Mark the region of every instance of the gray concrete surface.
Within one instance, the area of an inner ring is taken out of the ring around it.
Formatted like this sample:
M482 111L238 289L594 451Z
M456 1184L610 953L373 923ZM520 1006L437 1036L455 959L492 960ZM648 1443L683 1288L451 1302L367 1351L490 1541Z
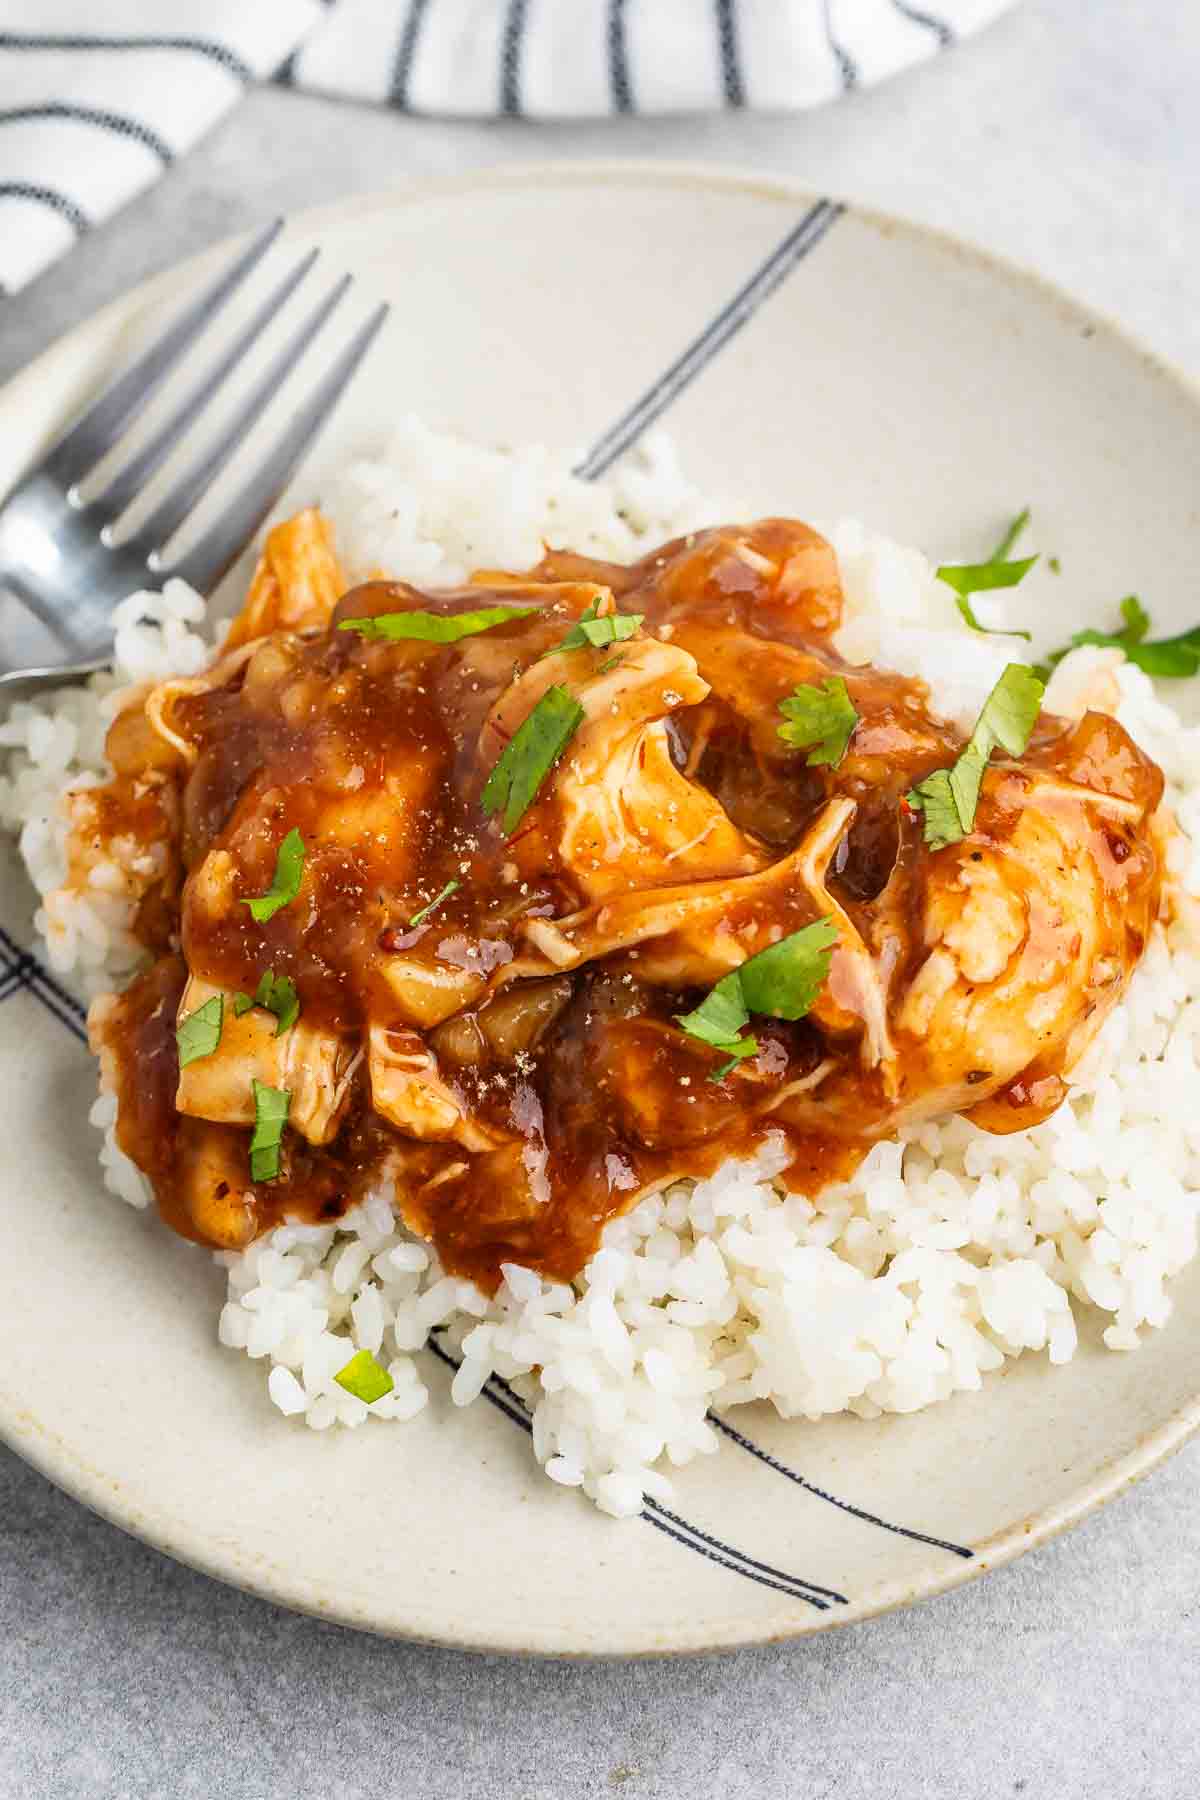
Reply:
M1200 1786L1200 1446L1063 1540L972 1587L906 1613L805 1643L673 1664L541 1665L382 1643L286 1614L186 1571L101 1523L0 1450L0 1798L53 1800L342 1800L482 1796L489 1800L749 1800L883 1800L951 1796L972 1800L1183 1800ZM1030 0L972 44L894 84L822 114L564 127L439 125L350 109L279 91L259 92L162 184L0 312L0 376L13 372L63 330L144 275L270 213L412 177L541 156L679 155L770 168L961 231L1051 274L1200 376L1200 9L1169 0Z

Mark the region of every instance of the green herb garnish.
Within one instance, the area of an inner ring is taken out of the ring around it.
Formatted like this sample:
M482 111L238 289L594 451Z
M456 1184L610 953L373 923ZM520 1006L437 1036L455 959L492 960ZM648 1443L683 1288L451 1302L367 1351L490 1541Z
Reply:
M758 1053L758 1041L754 1036L744 1037L740 1035L750 1016L744 1000L738 971L733 971L716 984L698 1007L689 1014L676 1016L684 1031L726 1055L731 1059L713 1074L713 1079L720 1080L743 1058Z
M758 1052L758 1039L741 1034L752 1013L789 1020L799 1019L809 1011L829 973L832 946L837 942L838 928L832 917L824 916L749 959L718 982L695 1010L677 1018L684 1031L726 1055L730 1059L713 1072L711 1080L722 1081L737 1062Z
M1075 633L1068 645L1050 654L1044 666L1047 673L1072 649L1087 645L1122 649L1128 660L1150 675L1165 678L1186 678L1200 673L1200 626L1170 638L1146 641L1152 620L1136 595L1130 595L1121 600L1119 610L1124 624L1120 630L1108 633L1087 629Z
M461 887L462 883L457 879L451 879L433 899L411 916L408 922L410 927L418 925L432 913L434 909Z
M644 615L611 613L601 617L597 616L598 602L593 601L561 641L546 655L586 647L599 648L627 640L635 634L644 620Z
M999 542L988 560L992 562L1002 563L1007 559L1030 520L1030 509L1027 505L1012 519Z
M253 1079L252 1086L255 1109L255 1125L250 1144L250 1163L252 1180L256 1182L272 1180L278 1176L280 1163L280 1149L283 1131L287 1119L291 1096L288 1090L278 1089Z
M199 1007L181 1021L176 1030L179 1067L183 1068L192 1062L211 1055L216 1049L220 1041L223 1023L223 995L217 994L212 996Z
M779 737L793 747L810 749L805 764L837 766L845 755L849 740L858 721L858 716L843 678L836 675L819 685L806 683L798 685L790 696L779 702L778 709L788 722L777 728Z
M988 558L981 563L960 565L941 565L936 576L956 592L956 604L961 617L972 630L993 635L1013 635L1029 640L1031 633L1019 629L995 630L980 624L968 599L971 593L1015 587L1038 561L1037 555L1013 561L1009 560L1009 554L1030 519L1029 508L1024 508L1011 522L999 543Z
M1008 664L986 701L969 742L951 768L935 770L906 795L908 805L924 814L924 842L935 851L959 841L973 829L982 779L992 751L999 746L1015 757L1024 751L1040 710L1044 687L1034 670L1024 664Z
M292 828L279 845L272 884L265 894L242 901L250 910L256 921L264 922L270 919L279 909L294 900L299 891L305 859L305 847L299 830Z
M276 979L272 969L268 969L263 975L253 996L238 992L234 999L234 1015L240 1017L253 1007L260 1007L274 1014L277 1020L276 1036L280 1036L294 1025L300 1014L300 1004L293 982L286 976Z
M333 1378L343 1389L368 1405L380 1399L393 1390L394 1383L390 1375L378 1362L369 1350L364 1349L357 1352Z
M503 830L510 837L536 796L539 788L583 720L584 710L564 686L556 685L549 688L523 722L497 760L482 791L481 804L489 817L503 810Z
M418 610L390 613L339 622L338 630L356 632L367 639L417 640L438 644L449 644L540 611L539 607L498 605L454 614L441 614Z

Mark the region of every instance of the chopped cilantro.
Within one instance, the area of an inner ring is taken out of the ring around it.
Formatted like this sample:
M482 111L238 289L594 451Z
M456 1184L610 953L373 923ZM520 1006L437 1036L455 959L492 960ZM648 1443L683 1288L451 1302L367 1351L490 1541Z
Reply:
M503 830L510 837L536 797L539 788L584 718L584 710L565 687L558 685L550 687L522 723L498 759L480 796L483 808L489 816L503 811Z
M806 683L798 685L788 697L780 701L778 709L788 721L777 728L779 737L793 747L809 749L805 764L836 766L841 762L859 718L843 678L835 675L819 685Z
M832 947L838 938L838 927L830 915L822 917L749 959L717 983L697 1008L688 1014L676 1016L684 1031L726 1055L730 1059L713 1072L711 1079L721 1081L740 1060L758 1052L758 1039L741 1034L752 1013L794 1021L808 1013L829 973Z
M997 546L986 560L977 564L941 565L936 576L955 591L958 611L970 629L995 635L1012 635L1028 640L1031 634L1022 629L994 630L979 622L968 598L972 593L1015 587L1038 561L1037 555L1017 560L1009 560L1010 553L1029 521L1030 514L1027 506L1011 522Z
M1028 665L1008 664L986 701L969 742L951 768L935 770L906 795L908 806L924 813L924 842L935 851L960 840L973 829L982 779L992 751L999 746L1015 756L1025 749L1037 718L1044 690L1043 683Z
M417 640L440 644L450 644L539 611L539 607L499 605L451 614L442 614L418 610L397 612L340 621L338 630L357 632L367 639Z
M283 1131L287 1119L291 1096L288 1090L278 1089L253 1079L252 1086L255 1108L255 1125L250 1144L251 1179L256 1182L272 1180L278 1176L280 1164L280 1149Z
M382 1398L394 1389L393 1379L368 1350L363 1349L358 1351L342 1369L335 1374L334 1379L343 1389L369 1405Z
M426 919L441 903L459 889L462 884L458 879L451 879L435 897L411 916L408 922L410 926L416 926Z
M263 922L270 919L282 907L294 900L299 891L305 859L305 847L299 830L294 828L286 834L279 847L272 884L265 894L243 900L242 904L247 905L256 921Z
M253 996L238 992L235 996L233 1006L235 1016L241 1017L253 1007L260 1007L274 1014L277 1020L276 1036L280 1036L294 1025L300 1014L300 1004L293 982L286 976L276 979L273 969L267 969L263 975Z
M211 1055L219 1045L223 1024L223 996L216 993L179 1023L176 1033L180 1070L195 1061Z
M1136 595L1130 595L1121 600L1119 609L1123 623L1121 630L1109 633L1087 629L1074 633L1068 645L1050 654L1044 666L1048 674L1073 648L1089 645L1122 649L1128 660L1150 675L1165 678L1186 678L1200 673L1200 625L1170 638L1146 641L1152 620Z
M635 634L643 622L645 615L610 613L602 617L597 616L598 603L593 601L561 641L547 654L587 647L599 648L627 640Z

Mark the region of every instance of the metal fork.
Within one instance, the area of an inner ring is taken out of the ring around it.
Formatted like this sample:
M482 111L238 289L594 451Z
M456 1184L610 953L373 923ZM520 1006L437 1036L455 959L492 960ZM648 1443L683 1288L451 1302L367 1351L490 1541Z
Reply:
M277 219L258 236L88 408L0 506L0 583L42 627L54 647L32 661L0 643L0 688L76 678L102 668L113 656L112 610L127 594L176 574L207 596L255 533L332 412L379 330L389 308L381 304L360 326L233 498L185 555L168 564L166 547L226 466L244 437L320 332L352 283L343 276L295 329L208 445L200 451L132 535L115 543L114 529L162 463L174 452L277 312L306 278L319 254L315 249L304 256L272 291L161 425L97 494L83 502L79 490L103 460L123 443L125 433L200 334L218 316L276 239L284 222ZM10 598L4 618L17 611Z

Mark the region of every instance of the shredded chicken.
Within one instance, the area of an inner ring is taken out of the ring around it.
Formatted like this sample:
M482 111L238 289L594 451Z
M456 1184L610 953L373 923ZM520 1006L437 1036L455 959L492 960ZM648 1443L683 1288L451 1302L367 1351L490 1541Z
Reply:
M505 1259L572 1276L595 1246L604 1220L646 1193L783 1131L794 1153L789 1180L811 1192L847 1173L873 1140L914 1120L960 1110L993 1131L1044 1118L1138 961L1160 906L1161 776L1108 714L1115 684L1109 663L1061 676L1065 720L1043 714L1026 754L988 765L973 826L960 841L932 851L904 794L963 748L918 681L842 663L833 647L843 615L833 552L809 528L783 519L700 534L624 568L556 551L532 574L489 573L444 596L381 580L346 593L327 523L312 511L275 528L227 643L205 673L137 693L112 726L113 782L75 795L77 855L109 854L158 960L92 1022L120 1103L120 1141L149 1173L170 1222L210 1243L241 1244L281 1216L328 1218L384 1182L406 1220L434 1237L446 1266L492 1283ZM748 1019L755 1044L709 1041L686 1023L716 985L821 919L834 929L809 1005ZM839 677L857 715L845 752L816 762L780 732L782 699ZM579 708L563 741L535 740L535 770L509 833L484 784L518 754L552 689ZM455 615L501 606L521 611L482 630L339 630L342 623L404 613ZM276 1174L251 1181L247 1149L262 1089L287 1096ZM178 1069L175 1030L220 994L220 1041ZM294 984L299 1018L232 1006L268 974ZM304 854L290 891L278 891L281 845L297 837ZM580 619L600 641L561 648Z

